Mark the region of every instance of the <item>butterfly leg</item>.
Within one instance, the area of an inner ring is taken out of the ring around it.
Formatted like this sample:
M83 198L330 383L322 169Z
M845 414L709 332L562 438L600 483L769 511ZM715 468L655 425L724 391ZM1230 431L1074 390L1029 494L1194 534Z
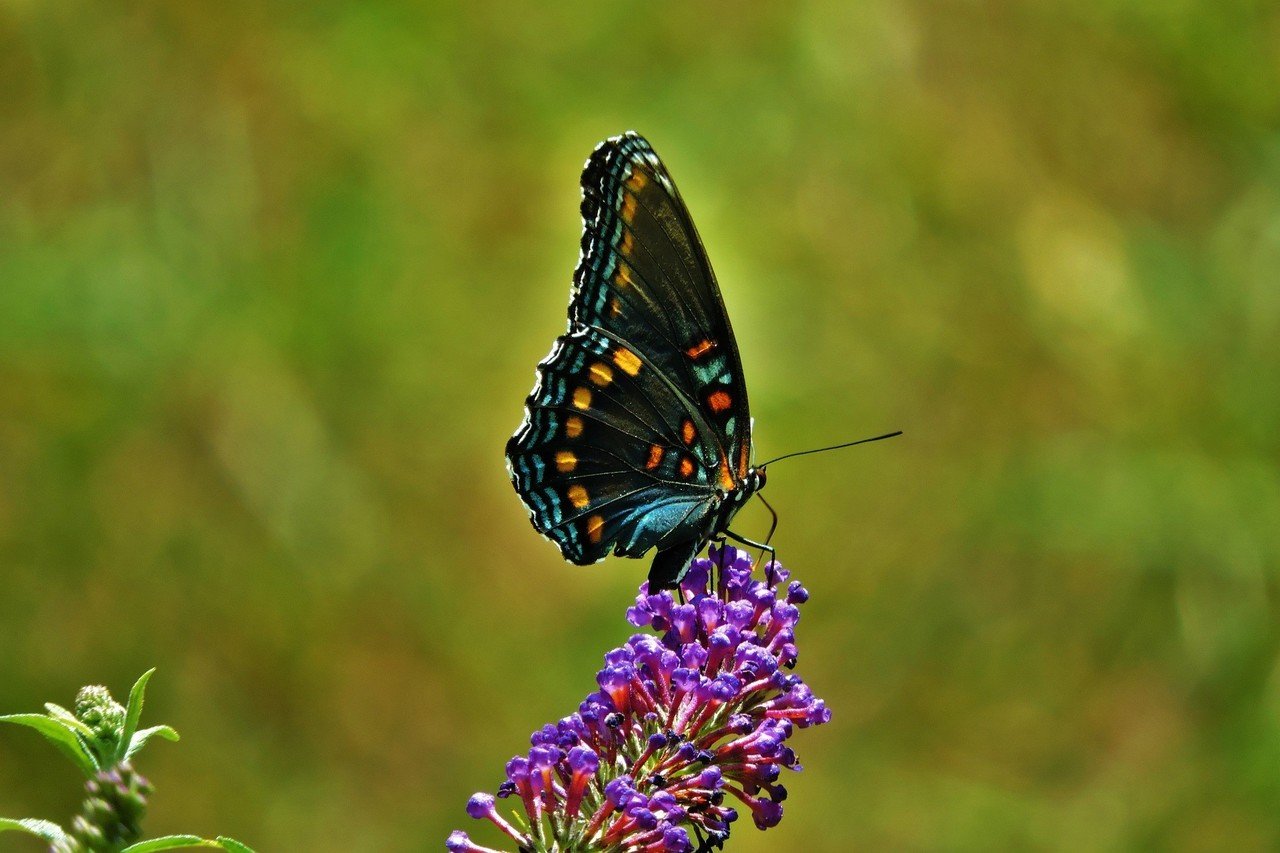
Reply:
M765 544L770 542L778 524L779 519L777 514L773 507L764 498L762 494L757 493L756 496L764 505L771 515L771 523L768 534L765 538Z
M763 494L757 493L756 495L767 509L771 516L771 522L769 530L764 540L765 544L770 543L779 521L777 513L768 501L764 499ZM763 561L764 555L764 550L762 549L759 560ZM776 559L776 553L773 558Z
M776 549L767 543L758 542L738 535L728 530L723 532L727 538L745 546L752 548L757 548L761 550L761 557L763 560L763 554L768 552L771 561L776 561Z

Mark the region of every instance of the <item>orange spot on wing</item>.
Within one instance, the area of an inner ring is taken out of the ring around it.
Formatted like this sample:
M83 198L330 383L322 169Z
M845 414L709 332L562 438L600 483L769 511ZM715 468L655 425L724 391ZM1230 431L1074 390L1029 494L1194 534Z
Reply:
M721 390L717 390L708 397L707 401L713 412L720 413L728 410L732 404L732 400L731 396L727 391Z
M745 478L749 467L749 457L750 451L748 443L744 442L740 450L738 468L738 474L740 478Z
M630 256L633 242L633 234L628 230L624 230L618 248L618 252L625 257Z
M579 387L574 390L572 397L572 403L576 408L584 410L590 408L592 397L592 392L587 388L583 387Z
M685 354L692 360L697 360L708 352L715 348L716 343L708 338L686 349Z
M690 419L684 419L682 426L682 436L683 440L686 445L692 445L697 435L695 427L693 423Z
M583 432L583 420L579 417L574 415L568 417L565 422L565 433L568 438L576 438Z
M736 482L734 478L727 459L723 451L721 451L721 457L718 474L719 472L720 485L726 492L731 491L737 486Z
M643 189L649 181L647 174L633 166L631 174L626 183L628 187L637 192Z
M619 264L613 280L616 286L623 287L630 286L636 284L631 272L630 267L624 264Z
M617 298L610 298L609 303L609 308L610 316L615 317L619 316L621 314L622 310L621 306Z
M613 353L613 360L618 367L631 376L636 376L640 371L642 364L640 360L633 352L626 348L620 347Z
M694 466L693 462L690 458L686 457L681 460L679 466L679 475L687 479L691 477L694 471Z
M589 495L585 487L576 484L569 487L566 494L569 500L575 508L580 509L586 507L589 503Z
M571 451L556 451L555 458L555 463L557 470L563 473L567 473L573 471L577 464L578 460L575 454Z
M646 470L655 470L660 464L664 454L664 448L660 445L655 444L650 446L648 457L645 463Z
M601 540L605 521L602 515L594 515L586 520L584 525L587 537L591 544L598 544Z
M606 364L598 362L591 365L589 369L589 374L593 383L599 387L603 387L609 384L613 378L613 372Z
M634 217L637 207L637 200L635 196L630 194L625 194L621 205L620 214L625 223L630 223Z

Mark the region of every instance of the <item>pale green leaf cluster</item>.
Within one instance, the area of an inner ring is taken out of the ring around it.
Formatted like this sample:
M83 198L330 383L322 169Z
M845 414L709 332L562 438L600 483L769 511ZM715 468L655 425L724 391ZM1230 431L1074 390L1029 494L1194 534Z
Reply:
M154 668L144 673L133 685L118 730L96 731L74 713L55 703L45 703L46 713L23 713L0 715L0 721L33 729L51 743L88 778L132 761L153 737L173 741L179 740L179 734L171 727L163 724L139 729L147 684L154 672ZM115 850L110 853L142 853L183 848L213 848L238 853L253 853L251 848L233 839L220 836L213 840L186 834L167 836L140 841ZM80 842L57 823L35 818L16 819L0 817L0 832L21 832L38 837L48 843L53 850L72 853L84 850ZM118 710L106 689L82 690L82 695L99 696Z

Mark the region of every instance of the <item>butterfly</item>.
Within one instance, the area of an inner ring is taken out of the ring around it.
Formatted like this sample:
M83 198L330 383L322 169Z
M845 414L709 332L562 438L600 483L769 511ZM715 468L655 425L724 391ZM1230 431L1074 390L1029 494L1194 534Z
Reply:
M601 142L588 159L581 177L583 234L570 297L568 328L537 368L537 382L526 401L523 422L506 446L507 470L536 530L554 542L567 560L580 565L598 562L608 554L637 558L657 548L648 577L650 592L675 587L696 554L710 541L724 537L735 514L766 482L765 468L752 466L752 423L738 348L715 276L689 213L669 173L646 139L633 131Z

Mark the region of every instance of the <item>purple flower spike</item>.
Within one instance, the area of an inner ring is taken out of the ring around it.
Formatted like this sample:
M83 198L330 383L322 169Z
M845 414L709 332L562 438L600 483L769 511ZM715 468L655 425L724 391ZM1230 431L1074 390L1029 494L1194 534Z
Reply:
M523 834L497 813L494 797L483 793L477 793L470 798L466 808L468 815L475 819L488 819L509 836L522 844L525 839ZM462 837L466 838L464 832Z
M599 757L590 747L579 745L568 751L567 762L571 776L565 799L565 812L571 818L577 816L582 798L587 786L594 779L599 766Z
M493 796L478 793L467 804L468 815L492 822L524 852L543 853L570 848L651 853L692 853L696 836L706 850L724 843L739 815L729 802L742 803L759 829L770 829L781 821L787 789L777 782L782 769L801 769L788 741L797 730L828 722L831 712L792 669L798 656L794 633L809 592L776 562L757 575L750 554L732 547L711 547L707 558L695 559L681 583L680 597L669 591L649 596L644 585L625 618L633 626L647 629L606 654L597 687L571 715L534 732L527 754L512 759L496 795L525 810L527 833L500 816ZM460 830L449 836L445 847L458 853L502 853L476 844Z
M495 806L494 797L483 793L476 793L467 803L466 810L469 816L476 819L482 819L487 817L494 812Z
M759 829L764 830L777 825L781 821L783 809L781 805L770 800L771 799L750 799L746 801L752 810L754 823Z
M687 853L693 849L687 831L679 827L668 827L663 834L661 850L669 853Z
M452 832L446 841L446 849L452 853L502 853L492 848L484 847L473 843L465 831L456 830Z
M627 776L621 776L608 783L604 788L605 796L616 808L624 808L637 794L631 778Z

